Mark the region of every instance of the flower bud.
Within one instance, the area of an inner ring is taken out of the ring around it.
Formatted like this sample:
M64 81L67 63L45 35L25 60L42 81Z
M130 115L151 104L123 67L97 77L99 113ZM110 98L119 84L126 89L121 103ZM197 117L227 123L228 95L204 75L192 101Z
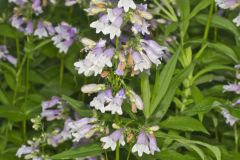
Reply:
M105 89L105 85L103 84L90 84L82 86L81 90L83 93L87 93L91 94L92 93L96 93L97 92Z

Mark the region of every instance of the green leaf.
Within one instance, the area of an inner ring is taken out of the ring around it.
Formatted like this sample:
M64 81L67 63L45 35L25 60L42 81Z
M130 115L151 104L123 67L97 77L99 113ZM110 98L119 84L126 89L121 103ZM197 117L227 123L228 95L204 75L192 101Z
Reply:
M238 57L237 56L233 49L232 49L226 45L222 43L208 43L208 47L220 52L233 60L233 62L238 63L239 63Z
M168 109L173 99L177 88L183 81L192 71L194 67L194 64L192 64L186 68L182 70L177 74L173 78L170 83L169 87L163 99L160 104L161 108L160 106L156 111L154 115L157 118L162 118L164 116Z
M21 121L26 119L26 115L18 109L16 107L8 106L0 106L0 117L3 118L9 119L11 121Z
M201 0L197 5L196 7L195 5L195 7L192 11L189 16L189 18L193 18L195 16L202 10L209 6L211 4L211 0Z
M79 101L76 100L69 97L65 95L62 95L62 99L66 101L72 108L82 116L88 116L92 115L92 111L88 109L87 108L85 104L83 102Z
M0 32L1 30L0 35L2 36L15 39L16 38L20 38L24 36L24 34L18 31L14 28L7 24L0 24Z
M57 159L57 160L61 159L65 159L82 158L92 156L96 156L101 154L102 152L102 148L100 144L94 143L95 144L91 144L79 147L80 148L72 149L68 150L55 155L50 158L53 159Z
M150 105L150 100L151 96L150 89L149 79L147 74L142 74L141 77L141 92L143 100L144 106L144 113L146 118L149 118L150 114L149 115Z
M164 96L168 90L169 86L175 70L177 61L178 60L179 52L181 51L178 51L168 62L160 73L160 71L157 72L155 82L153 91L152 96L151 102L150 115L154 112Z
M185 116L174 116L176 117L171 117L164 121L160 123L160 127L162 128L173 129L184 131L197 131L205 133L209 134L208 133L208 132L201 122L193 118Z
M233 33L236 37L236 38L240 37L238 30L238 29L234 23L230 20L221 16L215 15L213 15L211 23L212 28L213 27L215 27L227 30ZM197 16L193 19L195 20L199 23L204 25L206 24L208 19L208 15L206 14L201 14Z

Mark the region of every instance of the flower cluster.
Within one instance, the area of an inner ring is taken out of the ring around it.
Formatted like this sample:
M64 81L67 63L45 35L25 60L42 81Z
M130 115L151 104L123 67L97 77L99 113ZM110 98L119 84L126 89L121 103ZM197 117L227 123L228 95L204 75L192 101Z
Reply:
M217 5L221 8L224 9L228 9L232 10L235 9L240 6L240 1L238 0L215 0L216 4ZM240 12L238 15L233 21L239 28L240 25Z
M237 94L238 96L240 93L240 83L238 82L240 78L240 65L235 65L236 70L237 70L236 74L235 78L236 76L236 83L233 83L226 85L223 86L224 92L233 92ZM239 121L239 118L233 116L230 112L230 111L225 108L222 108L221 111L222 114L226 120L226 123L232 126L238 121ZM235 101L232 105L234 107L238 106L240 104L240 100L239 99Z
M150 38L151 24L150 20L154 17L147 10L147 5L143 4L135 4L133 0L127 0L111 1L101 0L99 1L90 1L90 7L84 10L90 15L98 15L98 19L90 24L90 27L95 29L97 33L101 33L107 38L103 38L96 42L87 38L82 38L81 41L84 46L83 51L87 52L86 58L78 60L74 65L79 74L84 74L84 76L96 76L100 75L107 83L97 84L87 84L82 86L81 91L88 94L97 94L90 102L90 107L102 113L106 113L108 112L114 115L119 115L124 116L124 103L130 103L132 112L135 113L139 110L144 110L144 105L140 96L137 94L126 84L125 79L128 76L132 77L139 74L150 70L153 65L157 66L161 63L168 51L167 47L159 45L158 43ZM153 131L149 131L147 126L141 127L137 129L134 127L127 127L122 124L121 126L113 129L117 129L107 136L100 138L103 143L103 148L115 150L118 142L121 145L125 145L125 135L130 135L130 130L134 130L134 135L139 134L135 144L132 149L132 152L138 152L139 157L143 155L143 153L150 154L154 154L154 152L159 151L156 140L154 136ZM102 124L96 123L96 119L88 118L84 118L70 124L70 128L73 137L73 141L78 141L83 138L87 138L91 136L97 131L104 131Z
M21 32L22 32L26 35L29 36L33 35L38 37L39 39L52 37L51 38L53 42L55 46L58 48L60 53L67 53L69 48L73 43L76 38L77 34L77 29L65 22L61 22L60 24L55 27L53 26L51 22L45 20L39 19L37 19L29 18L33 16L23 16L27 14L28 14L29 1L18 0L14 0L16 1L11 1L9 2L14 2L17 6L14 11L14 15L11 17L10 21L12 26ZM39 14L43 13L42 7L46 6L43 1L39 0L33 0L31 5L32 7L31 9L35 15L39 15ZM55 4L57 3L53 0L49 2L53 3L51 4Z
M8 50L6 46L4 45L0 45L0 60L6 60L10 63L15 66L17 65L17 59L11 55L10 55Z

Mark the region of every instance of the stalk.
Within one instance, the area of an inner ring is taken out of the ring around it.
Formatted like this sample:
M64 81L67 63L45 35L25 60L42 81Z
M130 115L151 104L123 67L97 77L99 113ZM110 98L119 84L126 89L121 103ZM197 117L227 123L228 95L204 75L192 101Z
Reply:
M120 147L119 142L117 142L116 153L116 160L120 160Z
M62 91L63 82L64 68L64 56L61 56L60 61L60 80L59 78L60 90Z
M238 152L239 138L237 125L235 122L234 127L234 132L235 144L235 148L236 152Z

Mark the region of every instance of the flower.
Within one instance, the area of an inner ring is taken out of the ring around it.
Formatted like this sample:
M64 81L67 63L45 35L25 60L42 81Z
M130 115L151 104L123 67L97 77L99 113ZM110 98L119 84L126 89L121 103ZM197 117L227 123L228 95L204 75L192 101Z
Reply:
M27 145L22 145L18 150L16 154L17 157L20 158L22 157L22 155L30 154L30 153L34 152L35 149L33 147L25 146Z
M56 34L56 35L52 37L52 41L53 41L55 46L60 49L59 50L60 53L64 52L62 53L67 53L69 48L73 43L77 35L77 29L71 26L65 22L62 22L61 24L56 27L55 26Z
M65 6L73 6L73 5L78 3L77 0L65 0Z
M112 90L110 89L108 89L104 91L98 93L97 97L96 97L90 102L90 106L95 108L96 110L100 110L103 114L106 111L105 104L110 102L111 101L113 97L112 96Z
M10 63L15 66L17 65L17 59L11 55L10 55L8 50L6 46L4 45L0 45L0 61L1 59L6 60Z
M97 92L105 89L105 85L103 84L89 84L82 86L81 90L83 93L87 93L91 94L92 93L96 93Z
M112 99L110 102L105 108L106 111L111 111L112 114L118 113L117 114L121 115L123 114L121 106L122 106L123 101L125 98L125 93L124 89L121 89Z
M51 97L53 98L49 101L46 101L42 102L42 110L41 115L42 117L47 119L47 121L51 121L57 119L62 119L63 117L64 107L61 103L60 99L57 97Z
M237 0L215 0L216 4L221 8L224 9L234 9L237 5Z
M82 73L86 76L90 76L92 75L97 76L95 75L101 74L105 66L110 67L112 67L112 63L111 60L114 54L114 50L115 49L111 48L104 49L106 41L101 39L96 45L93 49L91 49L87 56L83 60L79 60L79 61L74 63L74 65L78 71L78 74L82 74Z
M143 110L144 106L143 102L140 96L135 93L135 92L131 90L130 92L129 90L129 94L130 100L132 104L132 109L135 113L135 108L140 109L138 110Z
M239 15L232 21L237 24L235 25L239 27L240 25L240 12Z
M141 54L135 51L133 51L131 55L132 58L134 63L134 71L138 71L143 72L143 70L146 70L151 68L151 63L149 59L145 54L141 53Z
M121 7L123 7L125 12L128 12L129 8L134 9L136 9L136 5L133 0L119 0L118 5L119 9Z
M11 25L18 30L22 32L24 31L23 25L25 21L23 17L22 19L22 17L17 15L13 15L10 19Z
M123 132L122 129L121 129L114 131L111 135L104 137L103 137L99 140L104 143L103 148L106 149L111 148L112 152L113 151L116 149L117 143L118 142L123 146L125 145L124 136L122 132Z
M22 6L29 1L27 0L9 0L7 1L12 2L16 4L17 5Z
M73 121L70 118L66 120L64 124L64 128L60 133L59 130L56 130L57 134L49 135L47 142L48 140L48 144L53 145L51 146L56 147L61 143L62 143L67 140L71 138L71 134L69 130L70 130L69 127L69 123Z
M235 117L232 116L227 109L223 108L221 110L221 114L223 115L226 120L226 123L232 126L238 121L239 121L239 119Z
M34 35L41 39L41 38L48 37L54 35L55 31L55 30L50 22L46 21L40 21L42 20L38 21L38 24L36 29L34 33Z
M33 0L32 4L32 8L35 14L38 15L42 13L43 12L41 4L41 0Z
M33 22L31 19L30 22L29 20L25 29L25 34L27 35L31 35L33 32Z
M68 124L69 130L71 134L74 139L72 140L75 142L79 142L83 137L88 138L94 134L96 130L97 125L93 124L90 124L95 122L98 120L95 118L82 118L82 119L75 121L71 122Z
M224 85L223 87L224 91L233 92L238 93L236 94L240 94L240 85L236 84L227 84L229 85Z
M132 150L133 154L134 152L138 152L138 154L140 157L144 154L142 153L150 154L149 143L148 138L145 132L145 131L142 130L138 136L137 141L137 143L133 146Z
M154 155L154 152L159 152L160 150L157 145L157 142L155 136L153 134L149 134L147 135L149 139L149 146L151 154Z

